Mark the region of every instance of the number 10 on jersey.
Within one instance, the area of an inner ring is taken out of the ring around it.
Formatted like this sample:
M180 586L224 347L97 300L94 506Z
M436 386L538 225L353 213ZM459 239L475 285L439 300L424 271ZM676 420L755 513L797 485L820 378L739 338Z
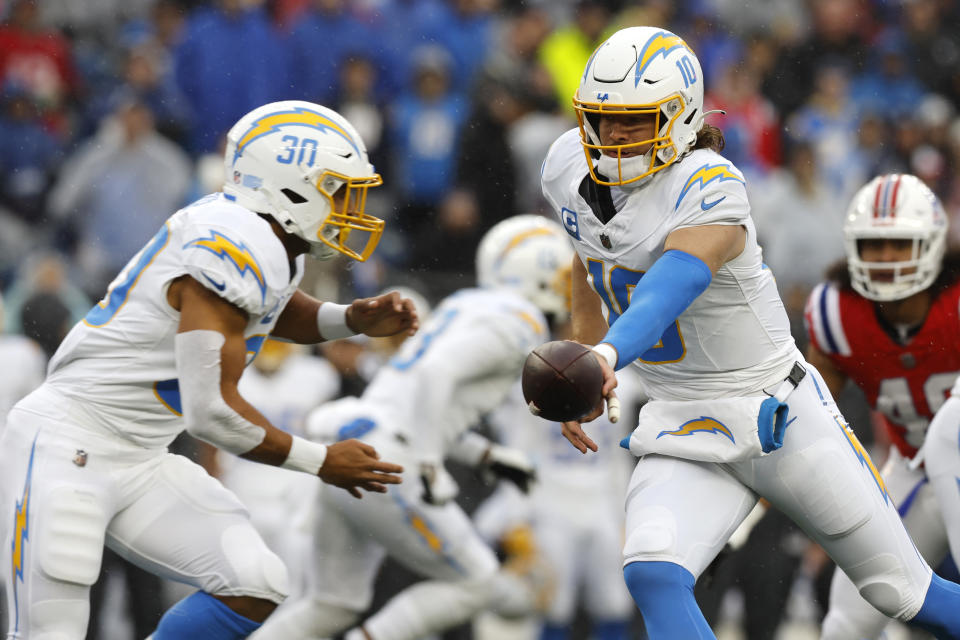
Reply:
M612 325L628 307L633 289L645 273L617 265L608 265L603 261L587 258L587 267L592 288L596 291L608 310L607 324ZM647 364L665 364L678 362L685 357L685 345L676 320L663 333L659 342L643 353L639 360Z

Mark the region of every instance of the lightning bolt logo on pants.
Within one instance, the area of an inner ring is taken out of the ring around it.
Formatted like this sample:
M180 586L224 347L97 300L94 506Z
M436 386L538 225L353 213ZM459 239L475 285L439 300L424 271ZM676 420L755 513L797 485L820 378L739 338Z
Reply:
M674 436L689 436L700 432L715 433L720 434L728 438L731 442L735 443L735 439L730 429L720 422L710 417L702 416L699 418L690 420L682 424L678 429L671 431L666 430L662 431L658 434L657 439L665 435Z
M24 567L25 545L29 538L29 513L32 473L36 443L39 433L34 439L30 455L22 497L16 504L11 552L12 582L15 616L14 631L18 631L19 623L18 578L20 583L24 583Z

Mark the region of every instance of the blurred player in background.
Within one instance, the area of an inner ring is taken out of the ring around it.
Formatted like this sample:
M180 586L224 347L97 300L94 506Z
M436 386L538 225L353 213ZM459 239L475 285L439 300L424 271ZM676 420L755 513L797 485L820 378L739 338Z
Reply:
M228 133L223 192L212 194L174 214L114 280L103 299L72 329L52 359L46 382L11 411L0 445L0 508L10 524L5 541L12 554L6 580L12 638L82 638L87 627L89 586L97 579L104 544L143 568L200 589L168 610L152 636L153 640L241 639L257 628L283 598L288 590L285 565L264 544L237 498L185 457L167 453L167 446L184 428L193 436L251 460L305 472L361 496L359 489L384 492L386 484L399 482L399 466L381 462L371 446L350 440L326 447L278 430L238 392L239 378L268 335L308 344L361 332L380 336L417 329L413 306L396 295L356 301L347 306L323 303L298 290L307 252L323 259L342 254L361 260L370 255L379 239L383 221L364 213L366 189L381 184L353 127L334 111L311 103L290 101L261 106L240 119Z
M251 522L263 538L268 548L278 554L288 568L291 598L300 595L305 587L305 561L309 543L312 503L320 482L318 478L286 469L255 463L213 448L216 453L216 477L241 500L250 512ZM250 367L245 370L238 386L240 394L276 427L292 435L304 438L306 418L310 411L336 397L340 387L340 377L332 365L323 358L310 355L299 345L267 339Z
M580 258L573 261L573 322L575 338L593 347L604 371L608 411L617 413L614 370L634 365L649 396L628 446L639 459L627 490L624 577L652 640L715 637L693 598L693 584L762 496L792 518L849 574L865 597L884 613L948 638L960 638L960 587L936 577L916 552L878 472L840 414L821 376L797 350L772 274L764 268L741 172L720 154L724 139L719 129L704 124L702 71L695 55L680 37L656 27L634 27L618 31L597 48L587 64L574 100L579 126L560 137L549 150L542 172L543 192L574 242ZM577 422L567 422L562 433L583 453L598 449ZM601 405L584 422L601 414Z
M936 567L948 551L947 533L935 493L917 456L932 417L942 406L960 371L960 310L960 257L953 255L944 261L948 221L938 198L916 176L894 174L877 177L858 191L850 204L844 224L847 264L830 274L831 280L815 287L808 300L805 314L810 343L806 359L822 374L832 395L837 396L849 378L862 388L892 446L882 472L886 487L921 555ZM829 610L823 624L823 639L878 638L889 619L866 602L843 571L833 575ZM955 485L949 500L960 502Z
M3 299L0 295L0 362L5 363L0 369L0 432L2 434L8 413L15 403L27 395L42 383L45 375L46 357L40 345L25 336L12 334L3 334L4 320L5 322ZM1 532L7 523L0 523Z
M584 456L570 447L556 423L548 423L531 415L518 384L505 403L496 409L488 419L503 444L531 453L537 470L537 481L528 496L523 495L511 485L503 484L477 510L473 517L485 539L510 539L518 536L523 527L530 527L531 549L537 556L535 571L546 571L546 578L534 575L531 586L542 588L544 593L531 594L531 604L543 599L541 640L565 640L571 636L579 603L591 621L592 636L597 640L624 640L631 637L630 627L635 610L623 581L620 551L624 528L622 497L626 489L632 465L632 457L617 445L626 433L622 423L617 425L602 415L587 427L600 448L596 456ZM623 369L618 375L618 396L622 403L624 416L635 415L643 398L635 372Z
M573 251L559 226L540 216L520 216L503 221L487 232L477 251L479 288L458 291L436 307L420 333L406 342L386 366L381 369L359 399L345 399L319 409L309 420L310 435L330 441L353 436L374 445L384 456L405 465L403 485L361 502L341 500L337 492L321 491L309 596L284 608L254 636L259 640L329 637L349 628L372 603L374 579L386 554L413 571L430 579L403 590L371 617L345 634L348 640L412 640L466 621L493 603L498 563L493 551L483 542L462 508L453 501L459 488L443 465L448 455L472 467L482 467L526 485L532 470L526 457L467 430L503 400L518 377L528 352L548 338L548 316L566 316L568 307L568 265Z

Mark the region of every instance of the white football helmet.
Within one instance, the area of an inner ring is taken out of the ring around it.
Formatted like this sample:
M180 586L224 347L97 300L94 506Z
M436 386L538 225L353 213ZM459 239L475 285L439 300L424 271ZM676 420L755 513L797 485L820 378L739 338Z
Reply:
M241 118L229 131L224 161L225 167L224 194L245 208L272 216L286 231L308 241L313 257L328 259L340 253L360 261L366 260L376 247L383 230L383 220L365 213L367 189L382 184L382 180L369 162L364 143L352 125L336 112L320 105L304 101L282 101L261 106Z
M875 178L856 193L848 209L844 226L845 249L852 286L857 293L871 300L886 301L902 299L928 288L940 274L946 243L947 219L939 199L921 180L912 175L890 174ZM899 262L867 262L861 259L859 241L867 239L907 239L913 242L911 259ZM876 274L885 274L880 279Z
M477 282L479 286L487 288L506 287L515 289L547 315L561 320L569 314L571 294L571 268L573 253L567 234L560 225L542 216L530 214L524 214L505 219L486 232L478 246L476 257Z
M583 145L591 175L601 185L623 185L633 183L674 163L692 148L704 121L703 102L704 93L701 66L695 54L680 37L664 29L652 27L629 27L616 32L596 49L587 62L579 87L573 98ZM652 114L656 116L655 138L619 145L603 145L598 135L600 117L604 114ZM652 145L643 156L623 157L623 150ZM604 150L616 152L616 157L604 155Z

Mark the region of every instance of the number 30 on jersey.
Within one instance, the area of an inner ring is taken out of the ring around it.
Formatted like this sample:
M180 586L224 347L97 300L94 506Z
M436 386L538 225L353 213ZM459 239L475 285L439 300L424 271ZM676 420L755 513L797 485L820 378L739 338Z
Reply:
M603 261L587 258L587 267L591 286L598 294L608 310L607 320L609 325L613 324L628 307L632 291L645 272L632 270L618 265L609 265ZM685 355L685 345L676 320L663 333L658 343L643 353L639 360L646 364L667 364L681 361Z

